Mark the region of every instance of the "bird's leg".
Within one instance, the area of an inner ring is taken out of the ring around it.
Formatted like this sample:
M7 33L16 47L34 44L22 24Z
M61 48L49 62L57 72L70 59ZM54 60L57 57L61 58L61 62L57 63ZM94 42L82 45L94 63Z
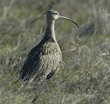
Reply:
M55 72L53 72L51 71L47 76L47 78L45 79L49 80Z

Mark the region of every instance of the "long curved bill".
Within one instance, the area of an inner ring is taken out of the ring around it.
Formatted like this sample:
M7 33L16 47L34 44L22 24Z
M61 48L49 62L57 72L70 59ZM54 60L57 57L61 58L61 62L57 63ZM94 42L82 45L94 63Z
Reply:
M79 28L78 24L72 20L68 18L63 16L59 16L59 18L65 19L74 23L74 25L75 23L78 28Z

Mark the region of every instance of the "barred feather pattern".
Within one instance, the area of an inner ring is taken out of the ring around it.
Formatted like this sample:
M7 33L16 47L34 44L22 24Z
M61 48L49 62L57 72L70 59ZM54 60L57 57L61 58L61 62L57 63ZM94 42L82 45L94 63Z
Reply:
M36 74L36 76L39 76L39 79L44 79L48 78L47 79L51 78L54 73L60 69L60 67L62 59L62 54L60 50L59 45L55 42L49 42L49 41L43 44L42 45L42 40L40 44L39 44L31 50L24 65L23 66L23 67L20 73L20 79L23 80L29 80L32 76Z

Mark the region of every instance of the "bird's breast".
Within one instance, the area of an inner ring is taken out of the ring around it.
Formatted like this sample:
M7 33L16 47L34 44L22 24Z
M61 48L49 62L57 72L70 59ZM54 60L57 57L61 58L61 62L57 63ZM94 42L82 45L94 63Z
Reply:
M51 70L57 70L59 67L62 60L62 54L60 50L59 45L56 43L49 43L51 42L44 44L42 47L41 53L40 54L40 58L39 56L40 60L40 65L41 65L39 69L46 70L44 69L48 69L49 73Z
M57 54L61 54L61 52L60 48L58 44L53 42L48 42L42 46L41 50L41 54L44 55L54 54L57 53Z

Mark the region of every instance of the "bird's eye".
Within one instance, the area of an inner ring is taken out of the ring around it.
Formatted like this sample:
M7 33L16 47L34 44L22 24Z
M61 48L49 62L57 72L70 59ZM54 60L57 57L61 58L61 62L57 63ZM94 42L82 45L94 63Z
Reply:
M57 13L52 13L53 15L57 15Z
M53 13L56 15L57 15L57 13Z

